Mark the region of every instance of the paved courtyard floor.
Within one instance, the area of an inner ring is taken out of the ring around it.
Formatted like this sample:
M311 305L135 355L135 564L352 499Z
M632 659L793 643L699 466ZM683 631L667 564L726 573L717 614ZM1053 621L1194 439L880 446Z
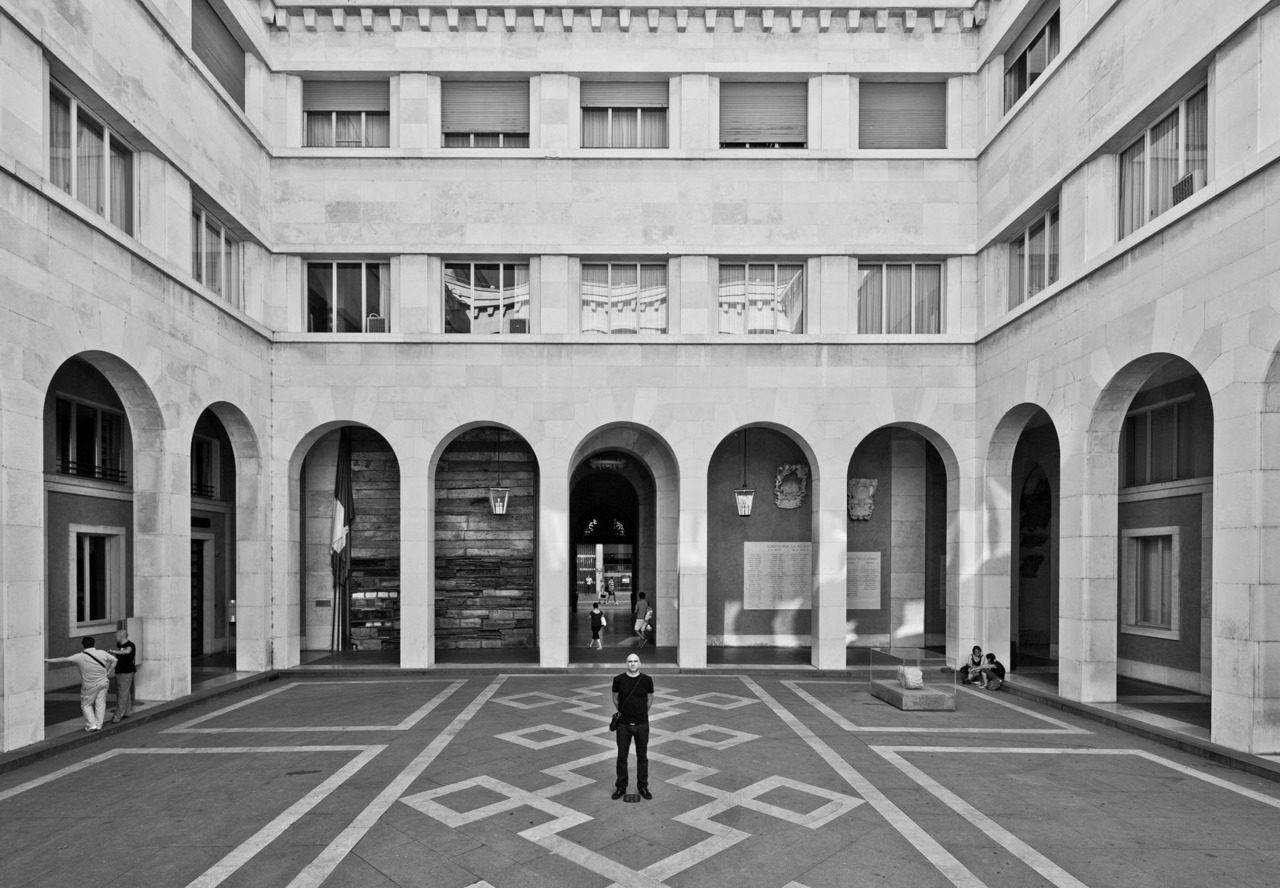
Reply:
M612 801L615 743L607 729L609 676L492 674L359 678L288 675L117 732L0 775L0 884L7 886L430 886L434 888L625 888L743 886L766 888L848 888L852 886L1125 886L1274 886L1280 883L1280 785L1014 696L959 689L956 712L904 713L870 696L865 682L758 674L657 675L650 747L652 801Z

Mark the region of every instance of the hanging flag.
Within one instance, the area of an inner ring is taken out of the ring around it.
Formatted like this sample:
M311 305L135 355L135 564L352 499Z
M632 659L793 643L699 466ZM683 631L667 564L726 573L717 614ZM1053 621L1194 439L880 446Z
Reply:
M332 648L337 652L347 647L350 607L349 581L351 558L351 529L355 516L352 489L350 445L350 429L344 427L340 431L336 470L332 521L331 526L331 561L334 595L332 638Z

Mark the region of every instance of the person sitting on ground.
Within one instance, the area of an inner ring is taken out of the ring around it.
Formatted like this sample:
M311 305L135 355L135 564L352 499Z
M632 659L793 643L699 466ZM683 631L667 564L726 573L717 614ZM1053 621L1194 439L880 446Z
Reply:
M985 661L979 670L978 683L980 688L994 691L999 689L1003 684L1006 673L1005 666L998 661L994 653L987 653Z
M972 684L977 677L980 669L984 662L982 648L978 645L974 645L972 649L970 657L961 667L958 671L962 674L962 684Z

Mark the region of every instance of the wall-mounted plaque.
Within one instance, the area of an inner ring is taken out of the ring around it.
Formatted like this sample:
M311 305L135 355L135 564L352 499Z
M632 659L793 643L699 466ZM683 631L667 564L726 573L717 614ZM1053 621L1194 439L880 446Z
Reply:
M860 478L855 478L848 481L847 507L850 520L870 520L874 507L873 497L878 486L878 479Z
M811 544L807 542L745 542L744 547L744 610L784 610L805 609L811 607L812 589L812 573Z
M878 550L871 552L846 552L847 575L846 580L847 609L872 610L879 610L881 606L881 554Z
M807 466L793 464L780 466L777 470L775 482L775 505L781 509L796 509L802 504L807 493L809 470Z

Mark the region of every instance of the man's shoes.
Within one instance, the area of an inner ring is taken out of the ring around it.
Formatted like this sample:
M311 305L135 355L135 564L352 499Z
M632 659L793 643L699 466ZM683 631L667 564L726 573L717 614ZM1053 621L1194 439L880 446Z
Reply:
M622 798L625 792L625 788L615 788L615 790L610 797L614 800L618 800Z
M652 800L652 794L647 788L643 788L638 791L641 797L646 800Z

